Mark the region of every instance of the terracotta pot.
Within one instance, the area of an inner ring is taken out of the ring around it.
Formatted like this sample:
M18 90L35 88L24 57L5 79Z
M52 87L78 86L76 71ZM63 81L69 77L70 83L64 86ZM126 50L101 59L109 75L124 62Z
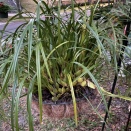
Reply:
M74 109L73 104L72 102L66 103L67 102L63 103L56 104L54 103L44 103L43 101L43 114L47 117L55 119L67 118L75 116L74 115ZM82 99L82 100L77 101L77 107L78 115L81 114L90 113L92 112L92 108L86 99ZM37 101L36 97L33 97L33 106L38 109L36 110L39 111L38 99ZM91 98L89 99L93 105L97 105L96 104L94 100L94 97L92 100ZM97 91L95 89L94 91L95 93L93 94L97 95Z
M8 18L8 12L0 12L0 18Z

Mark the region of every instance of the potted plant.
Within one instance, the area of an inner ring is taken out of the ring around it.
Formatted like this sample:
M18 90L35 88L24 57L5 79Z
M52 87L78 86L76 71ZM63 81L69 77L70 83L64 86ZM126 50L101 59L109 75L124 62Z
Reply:
M8 11L11 9L10 6L7 5L2 2L0 2L0 18L8 18Z
M101 53L104 53L105 58L108 59L104 46L104 37L100 40L100 36L105 36L105 31L103 32L102 26L102 21L98 22L93 21L94 8L91 6L91 13L89 17L85 15L84 9L82 12L77 12L79 15L79 20L75 20L73 4L72 2L72 11L69 18L65 22L60 14L60 5L58 5L58 12L54 13L54 11L43 1L38 4L36 17L32 18L29 22L25 23L19 27L5 42L6 48L2 47L3 51L2 55L1 72L4 79L2 85L2 92L4 93L7 88L9 84L12 84L12 88L15 92L18 86L18 91L16 94L12 94L12 107L15 103L15 107L11 110L15 112L16 124L16 128L18 128L18 107L19 99L21 95L21 91L23 87L27 87L27 99L29 118L29 123L32 123L31 108L32 94L35 101L40 109L40 119L42 122L42 106L44 106L44 111L47 110L47 114L54 116L51 112L55 112L54 114L58 113L58 109L64 111L70 108L74 112L76 124L77 124L77 109L81 111L82 105L79 101L85 97L90 99L91 96L95 96L97 91L95 86L93 82L97 85L99 84L95 80L94 75L98 73L99 71L95 73L96 69L100 63L95 61L101 56ZM40 9L42 10L43 14L47 16L51 16L53 20L48 17L44 20L40 18ZM7 48L6 44L12 37L12 48ZM63 117L72 115L72 113L64 114L66 113L61 113L56 116ZM54 111L56 105L58 105L57 112ZM13 112L11 117L14 118ZM73 103L72 107L69 103Z
M91 12L90 16L85 15L85 11L77 12L79 16L79 20L75 20L75 13L73 1L72 2L72 11L70 15L67 20L64 20L60 14L60 3L58 6L58 11L56 12L51 8L43 1L38 3L37 8L36 17L32 18L29 22L23 24L13 33L7 38L1 48L1 60L0 73L3 80L1 87L1 94L4 94L8 92L8 86L12 84L12 111L11 115L12 119L12 128L20 129L19 128L18 120L19 100L22 95L22 90L25 86L27 90L27 107L30 129L31 131L33 123L31 112L32 95L40 110L40 121L42 121L42 107L47 108L48 112L54 112L54 106L58 105L57 112L58 114L58 109L64 110L71 107L65 105L72 103L74 104L71 108L74 112L76 124L77 126L77 109L79 110L81 106L78 101L86 97L86 98L90 99L90 96L96 96L97 89L105 102L104 97L102 93L99 85L96 80L94 76L99 73L101 62L97 60L99 57L103 57L109 62L105 47L112 41L108 41L108 30L112 28L107 25L110 25L102 22L104 21L94 21L93 18L94 12L95 12L93 7L90 8ZM51 18L48 17L44 19L39 18L43 14L46 16L51 16ZM11 39L12 46L9 49L7 45ZM43 103L47 105L47 107L43 106ZM65 106L58 106L62 104ZM15 120L15 127L14 124L14 118ZM40 8L42 13L40 13ZM96 72L96 67L98 69Z

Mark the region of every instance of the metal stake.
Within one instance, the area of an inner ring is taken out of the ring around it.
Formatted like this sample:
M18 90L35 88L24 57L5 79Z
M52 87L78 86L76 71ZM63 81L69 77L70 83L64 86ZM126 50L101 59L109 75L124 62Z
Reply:
M123 57L123 53L125 49L126 45L127 47L128 41L126 37L129 35L130 27L130 21L126 21L124 24L126 25L125 28L124 32L125 36L123 40L123 45L121 49L121 51L118 62L117 61L118 73L115 73L114 81L113 82L111 93L113 94L114 92L117 80L119 71L120 71L121 63ZM108 117L108 113L107 110L105 116L104 121L102 127L102 131L104 131L106 120ZM109 111L112 100L112 97L110 97L108 103L108 111ZM131 14L131 10L130 8L130 12Z

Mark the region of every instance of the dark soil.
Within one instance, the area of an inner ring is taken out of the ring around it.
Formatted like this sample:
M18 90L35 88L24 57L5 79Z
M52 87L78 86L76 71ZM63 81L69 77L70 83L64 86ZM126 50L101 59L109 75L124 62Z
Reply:
M72 99L71 92L69 91L65 93L60 97L58 101L54 102L53 100L52 102L52 94L48 91L50 90L46 89L42 91L42 95L43 103L46 104L59 104L72 103ZM84 87L84 88L78 85L79 86L74 87L74 91L76 99L77 102L84 99L88 98L89 99L95 99L97 91L96 93L96 90L89 88L88 86ZM37 101L38 97L38 92L34 94L34 99L36 99Z

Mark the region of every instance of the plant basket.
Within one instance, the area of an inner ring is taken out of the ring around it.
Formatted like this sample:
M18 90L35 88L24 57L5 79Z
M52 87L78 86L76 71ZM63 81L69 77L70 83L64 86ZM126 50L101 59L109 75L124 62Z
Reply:
M0 18L8 18L8 12L0 12Z
M72 101L68 102L60 102L62 103L58 102L59 103L52 102L48 102L50 103L43 101L43 115L47 117L48 118L56 119L69 118L74 116L74 110L73 103ZM87 114L92 112L92 108L90 104L89 103L86 98L81 98L83 99L78 99L76 100L77 104L77 109L78 115L83 114ZM89 100L92 104L93 105L95 106L96 105L96 101L94 99L96 98L97 94L97 90L93 90L93 94L91 95L94 97L90 97L88 98ZM38 110L36 111L39 111L39 107L38 98L37 99L35 95L33 95L32 106Z

